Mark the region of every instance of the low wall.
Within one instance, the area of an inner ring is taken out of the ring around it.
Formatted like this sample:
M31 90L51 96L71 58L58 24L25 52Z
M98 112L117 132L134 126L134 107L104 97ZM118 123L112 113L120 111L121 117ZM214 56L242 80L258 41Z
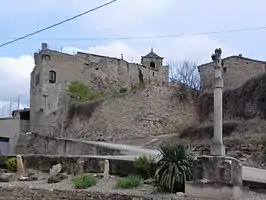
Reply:
M152 199L161 200L165 199L172 200L197 200L195 199L183 198L176 195L171 196L169 195L165 195L158 197L157 195L149 196L140 196L121 194L117 194L94 192L90 192L82 190L70 190L66 191L62 190L52 190L36 189L32 189L25 187L1 187L0 185L0 200L83 200L87 199L100 200L154 200Z
M31 134L20 134L17 145L15 150L16 154L36 154L59 155L123 155L123 152L121 150L108 148L103 146L95 145L85 141L81 141L68 139L63 139L44 136L37 134L33 133Z
M102 173L103 171L101 163L108 157L110 169L110 174L121 175L126 175L131 174L137 172L133 165L133 159L125 159L117 157L93 156L57 156L51 155L53 156L45 155L21 155L26 168L38 170L44 172L48 172L52 166L61 163L63 172L64 172L73 174L79 165L81 160L83 164L83 168L84 172L91 173ZM13 156L8 156L11 157Z

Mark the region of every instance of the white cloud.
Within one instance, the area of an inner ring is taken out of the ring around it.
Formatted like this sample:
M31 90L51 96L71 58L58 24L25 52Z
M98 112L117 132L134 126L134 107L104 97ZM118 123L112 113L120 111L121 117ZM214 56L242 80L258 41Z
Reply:
M82 49L75 47L67 47L63 48L63 51L69 53L74 53L80 51L114 57L120 58L122 53L125 60L130 61L136 62L140 62L140 57L150 52L151 45L153 47L155 52L161 56L165 58L165 61L182 61L187 59L195 61L199 63L209 62L211 59L211 55L215 48L223 48L223 57L238 53L236 51L236 50L222 43L207 36L203 35L198 35L196 36L187 36L176 38L163 39L155 40L139 40L132 42L125 43L120 41L109 43L108 44L91 46L86 49Z
M34 61L32 56L28 55L23 55L21 56L16 58L8 57L0 57L0 69L1 73L0 74L0 101L3 102L9 102L10 100L15 101L13 100L17 99L19 95L22 103L26 103L28 101L29 97L29 81L30 73L32 70L34 65Z

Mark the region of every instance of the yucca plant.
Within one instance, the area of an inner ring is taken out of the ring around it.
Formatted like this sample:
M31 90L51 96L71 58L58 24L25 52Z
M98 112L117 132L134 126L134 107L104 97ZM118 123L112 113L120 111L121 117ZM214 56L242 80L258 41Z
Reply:
M176 143L165 143L160 146L160 156L159 160L157 164L157 169L155 174L155 178L158 183L163 191L173 193L180 192L184 192L185 188L185 182L192 178L192 168L193 160L195 159L195 155L192 150L188 148L183 145Z

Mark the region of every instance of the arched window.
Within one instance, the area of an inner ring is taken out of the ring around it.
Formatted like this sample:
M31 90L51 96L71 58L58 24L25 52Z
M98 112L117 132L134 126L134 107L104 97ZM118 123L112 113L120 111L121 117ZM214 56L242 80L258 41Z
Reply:
M56 81L56 72L52 70L50 71L49 72L49 83L55 83Z
M150 66L151 68L155 68L155 63L154 62L150 62Z

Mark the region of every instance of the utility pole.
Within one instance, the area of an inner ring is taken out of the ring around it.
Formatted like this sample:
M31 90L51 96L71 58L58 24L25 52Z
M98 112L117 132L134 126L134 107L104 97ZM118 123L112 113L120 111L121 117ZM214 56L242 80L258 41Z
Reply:
M223 66L221 58L222 51L219 47L219 49L215 49L214 55L213 53L212 55L212 59L215 63L215 67L214 71L215 75L214 86L214 130L213 143L211 149L211 154L217 156L224 156L225 154L225 147L223 144L223 114L222 116L223 108L223 104L222 106L223 98L223 89L222 68Z
M9 116L7 117L12 117L12 101L10 99L9 112Z
M17 104L17 110L21 109L20 108L20 97L18 95Z

